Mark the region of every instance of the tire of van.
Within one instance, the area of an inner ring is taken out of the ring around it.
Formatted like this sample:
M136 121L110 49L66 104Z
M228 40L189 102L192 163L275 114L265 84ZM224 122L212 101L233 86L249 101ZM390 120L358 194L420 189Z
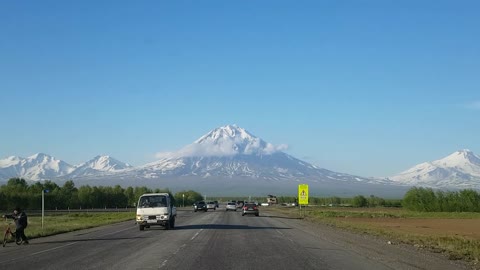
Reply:
M145 226L143 225L139 225L139 229L140 231L144 231Z
M171 228L171 220L168 220L165 224L165 228L164 226L165 230L170 230Z
M175 217L172 217L170 226L172 230L175 226Z

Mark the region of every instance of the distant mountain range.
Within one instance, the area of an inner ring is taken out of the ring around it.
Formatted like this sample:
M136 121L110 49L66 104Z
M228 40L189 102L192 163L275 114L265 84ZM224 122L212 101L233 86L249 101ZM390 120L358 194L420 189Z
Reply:
M35 181L40 180L54 180L58 178L71 179L71 178L91 176L93 177L109 173L113 173L133 167L108 156L98 156L87 162L74 166L43 153L39 153L29 157L25 158L12 156L5 159L0 160L0 179L8 179L14 177L21 177L27 180L31 180Z
M5 180L14 177L20 177L33 181L44 180L62 181L73 179L78 185L87 184L113 184L119 183L125 185L159 185L183 189L221 189L235 188L241 190L249 190L261 187L270 190L274 187L284 186L290 190L300 182L316 185L323 191L336 190L350 194L355 192L367 194L376 190L387 192L394 190L407 190L401 186L425 186L439 188L480 188L480 159L469 150L458 151L443 159L420 164L398 175L383 179L362 177L328 170L298 159L283 152L287 146L276 146L253 135L244 129L234 125L228 125L212 130L194 142L173 153L160 153L157 161L142 166L134 167L108 156L98 156L87 162L77 165L72 165L45 154L37 154L27 158L11 157L0 160L0 179Z
M417 165L397 175L390 178L395 183L406 185L424 186L436 188L473 188L480 189L480 158L471 151L467 149L457 151L442 159L430 162L425 162Z

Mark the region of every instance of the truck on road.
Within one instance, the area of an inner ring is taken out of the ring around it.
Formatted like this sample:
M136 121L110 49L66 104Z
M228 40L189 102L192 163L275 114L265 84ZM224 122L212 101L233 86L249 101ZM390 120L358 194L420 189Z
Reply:
M136 213L136 223L139 227L139 230L142 231L146 228L150 228L150 226L163 226L167 230L175 228L176 208L174 205L173 199L169 193L147 193L142 195L141 195L138 201Z

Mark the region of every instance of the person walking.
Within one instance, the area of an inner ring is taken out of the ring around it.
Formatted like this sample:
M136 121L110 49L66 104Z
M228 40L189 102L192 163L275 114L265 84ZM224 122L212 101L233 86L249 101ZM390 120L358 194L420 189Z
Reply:
M16 226L16 232L15 234L17 241L21 239L22 239L24 244L29 244L29 242L25 234L25 230L28 225L28 218L25 212L23 211L18 207L17 206L14 210L12 215L4 215L1 217L6 218L10 218L14 219Z

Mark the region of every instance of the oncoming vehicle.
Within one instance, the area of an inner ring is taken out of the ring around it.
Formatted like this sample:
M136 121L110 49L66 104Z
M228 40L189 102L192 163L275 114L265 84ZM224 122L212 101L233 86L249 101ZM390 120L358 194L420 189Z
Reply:
M259 211L257 205L254 203L247 203L243 206L242 211L242 216L243 216L247 214L254 214L255 216L259 216Z
M137 206L136 217L136 222L139 226L139 230L143 231L145 227L148 228L155 225L159 226L163 226L166 230L174 228L175 224L176 212L176 208L173 204L172 199L168 193L147 193L140 196Z
M237 211L236 203L234 202L228 202L226 206L226 211L233 210L233 211Z
M199 202L195 202L193 206L194 208L194 212L201 211L199 210L206 212L207 212L208 208L207 209L207 204L203 201L197 201Z

